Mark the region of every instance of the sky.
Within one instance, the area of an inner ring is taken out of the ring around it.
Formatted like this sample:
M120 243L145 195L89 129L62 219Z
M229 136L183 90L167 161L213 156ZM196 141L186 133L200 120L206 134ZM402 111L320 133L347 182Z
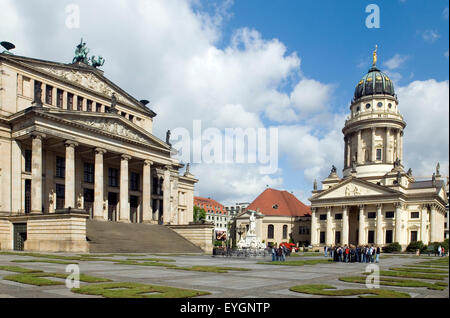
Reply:
M157 113L154 123L154 134L164 140L167 129L185 128L193 135L194 121L201 121L202 128L215 128L222 133L228 128L256 129L273 128L278 130L277 147L278 169L270 173L261 173L261 163L192 163L191 172L200 180L196 187L196 195L213 198L224 204L253 201L267 186L291 192L308 205L314 180L323 181L334 164L342 177L344 151L342 130L356 84L371 66L373 49L378 45L378 67L394 80L400 110L407 124L404 137L404 167L411 168L417 177L431 176L440 161L442 174L447 175L449 162L449 25L448 0L343 1L253 0L98 0L94 1L0 0L0 41L10 41L16 45L15 54L70 64L76 46L82 36L93 55L101 55L107 60L102 69L107 77L136 98L150 100L150 108ZM371 3L379 7L379 28L367 28L366 19L374 12L365 10ZM79 9L79 24L73 22L73 6Z

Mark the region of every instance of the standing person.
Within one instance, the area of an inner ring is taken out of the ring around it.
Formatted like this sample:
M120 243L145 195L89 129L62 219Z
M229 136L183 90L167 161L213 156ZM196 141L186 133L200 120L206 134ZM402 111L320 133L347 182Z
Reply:
M350 262L349 261L349 248L346 244L345 246L344 253L345 253L344 258L346 263Z
M376 250L376 263L379 263L379 259L381 251L380 247L378 246Z
M333 259L334 259L335 247L336 246L331 246L330 249L330 258Z
M439 245L438 250L438 255L441 256L442 249L441 245Z
M277 260L276 253L277 255L276 248L276 242L272 247L272 261L276 261Z
M327 257L328 256L327 251L328 253L328 246L325 245L324 248L324 257Z
M358 245L356 248L356 262L360 262L360 255L361 253L360 248Z

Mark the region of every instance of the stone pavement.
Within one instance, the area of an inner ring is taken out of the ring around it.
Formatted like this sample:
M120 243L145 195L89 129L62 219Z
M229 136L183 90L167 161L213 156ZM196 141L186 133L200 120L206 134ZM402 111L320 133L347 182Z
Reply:
M366 288L363 284L346 283L338 281L337 277L348 276L360 276L367 264L353 263L334 263L299 266L285 266L256 264L263 259L242 259L196 255L154 256L155 257L174 259L177 266L192 266L196 265L237 267L251 269L251 271L234 271L226 273L196 272L154 267L117 264L99 261L79 261L80 273L105 278L120 282L134 282L199 290L210 292L205 298L285 298L322 297L297 293L289 291L290 287L302 284L329 284L339 288ZM15 274L7 271L0 271L0 298L12 297L35 298L63 298L68 297L79 298L96 297L71 293L64 285L58 286L37 287L9 281L1 279L5 276ZM0 255L0 265L17 266L51 272L65 273L66 265L45 263L14 263L10 260L25 259L33 259L35 257L11 255ZM381 288L401 291L410 293L411 297L418 297L423 298L430 297L449 298L449 287L442 291L437 291L424 288L414 288L381 286ZM427 260L423 257L403 257L392 256L380 260L380 270L386 270L390 267L416 263ZM324 259L323 255L315 257L292 257L288 260ZM115 256L114 259L125 259L131 256ZM142 257L138 256L133 258L147 258L153 255ZM444 281L448 283L448 278Z

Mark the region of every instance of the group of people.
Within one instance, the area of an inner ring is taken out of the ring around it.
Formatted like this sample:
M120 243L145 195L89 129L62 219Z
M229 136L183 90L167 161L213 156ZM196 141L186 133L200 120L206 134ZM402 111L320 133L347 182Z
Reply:
M346 245L342 246L324 246L324 256L332 258L336 262L341 262L352 263L356 262L365 263L379 263L379 258L381 251L380 247L368 246L370 245L363 246Z
M446 256L446 252L444 247L440 245L439 244L438 251L439 256L444 257L442 256Z
M287 256L290 256L291 252L292 251L288 248L282 245L278 246L278 249L276 245L275 243L275 245L271 247L272 257L272 261L280 261L284 262L285 261Z

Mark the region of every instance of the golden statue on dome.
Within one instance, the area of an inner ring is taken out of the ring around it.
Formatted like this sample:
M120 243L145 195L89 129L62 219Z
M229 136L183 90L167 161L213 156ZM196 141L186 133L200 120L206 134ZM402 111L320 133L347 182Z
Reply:
M376 44L375 51L373 53L373 67L375 67L377 62L377 50L378 46Z

